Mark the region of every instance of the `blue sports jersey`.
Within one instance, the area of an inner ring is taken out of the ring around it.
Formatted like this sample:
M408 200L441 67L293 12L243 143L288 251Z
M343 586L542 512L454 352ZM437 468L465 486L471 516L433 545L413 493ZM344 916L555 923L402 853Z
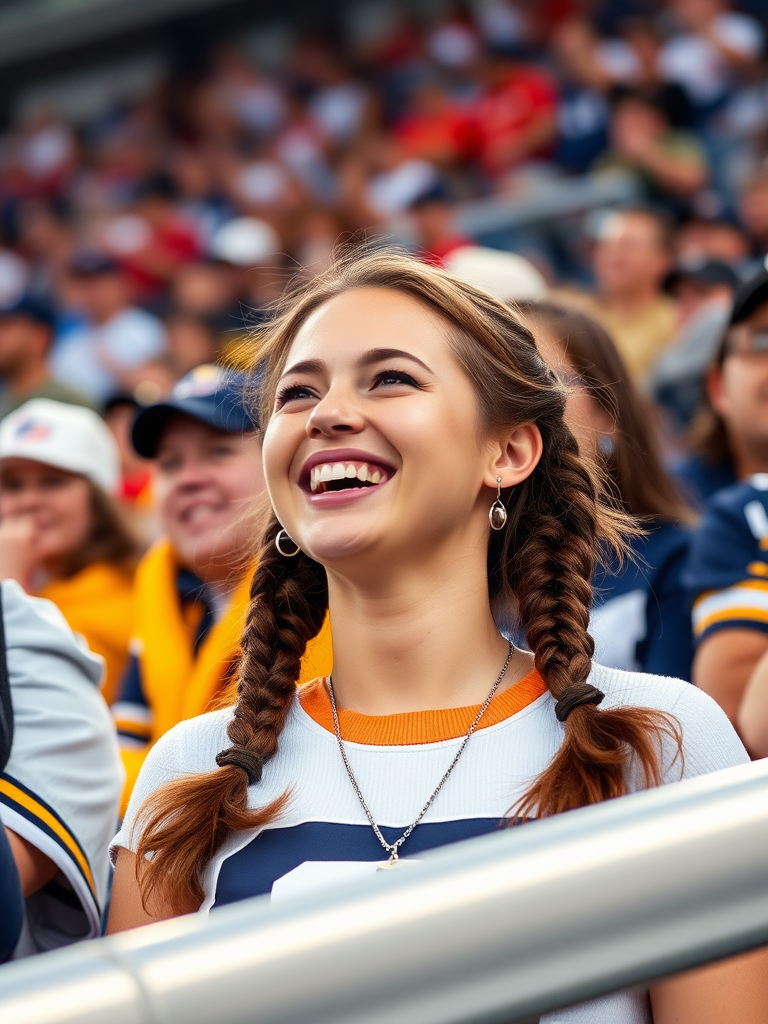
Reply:
M688 458L680 462L672 468L672 472L685 496L695 508L700 509L718 492L737 484L737 478L731 460L712 463L697 455Z
M758 474L719 493L710 502L692 542L689 560L684 576L693 606L693 625L695 642L699 643L715 631L732 628L746 628L768 633L768 474Z
M596 643L595 660L611 667L640 671L690 680L693 649L690 621L690 607L682 578L690 541L690 531L670 524L661 524L632 542L632 557L626 559L622 567L599 568L594 579L594 602L589 626Z

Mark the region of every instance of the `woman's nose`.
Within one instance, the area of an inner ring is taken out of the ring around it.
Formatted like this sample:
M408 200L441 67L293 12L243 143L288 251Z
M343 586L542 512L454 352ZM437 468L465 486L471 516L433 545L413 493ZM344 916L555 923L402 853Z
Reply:
M336 436L347 433L357 433L363 430L365 425L364 418L354 402L349 399L345 399L342 395L329 392L312 410L307 423L307 433L309 437L330 436Z

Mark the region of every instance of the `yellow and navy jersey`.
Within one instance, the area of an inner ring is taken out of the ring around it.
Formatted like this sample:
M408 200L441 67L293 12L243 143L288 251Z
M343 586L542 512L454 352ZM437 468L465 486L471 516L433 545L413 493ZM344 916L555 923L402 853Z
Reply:
M147 747L153 739L153 710L145 682L143 665L144 639L135 636L130 645L130 655L112 711L120 743L126 749ZM188 631L188 642L195 659L215 620L213 606L208 589L202 580L186 569L178 567L175 575L177 606L174 610L183 622Z
M310 889L375 872L387 855L374 834L349 779L337 745L326 678L321 678L298 690L280 736L277 754L265 765L261 781L248 789L250 807L259 807L289 792L280 816L263 827L230 835L204 872L205 898L200 912L256 895L296 899ZM511 810L536 776L551 762L563 740L564 728L556 719L552 698L539 674L534 671L493 698L449 779L399 852L403 858L496 830L508 822ZM354 775L387 842L395 842L415 819L451 761L479 710L478 706L370 717L341 708L339 713L340 728ZM683 681L593 666L590 681L606 694L603 706L638 705L657 708L678 717L684 736L684 759L666 740L662 755L663 779L670 782L747 762L749 757L722 711L707 695ZM233 709L223 709L180 723L154 746L143 766L121 830L111 846L114 857L120 847L135 849L140 829L140 808L147 797L168 780L216 769L216 753L232 744L226 735ZM645 993L634 991L588 1007L567 1020L571 1024L640 1024L650 1020ZM631 789L643 788L642 774L629 767L627 783Z
M48 857L59 869L52 881L25 899L25 922L14 956L24 956L99 935L107 897L109 875L107 853L110 836L116 824L123 773L109 711L99 691L104 665L72 632L59 610L49 601L27 596L14 580L2 582L2 602L14 727L10 757L0 777L0 822Z
M694 638L697 645L717 631L738 628L768 632L768 474L758 474L715 495L706 508L700 526L693 539L685 578L691 597Z

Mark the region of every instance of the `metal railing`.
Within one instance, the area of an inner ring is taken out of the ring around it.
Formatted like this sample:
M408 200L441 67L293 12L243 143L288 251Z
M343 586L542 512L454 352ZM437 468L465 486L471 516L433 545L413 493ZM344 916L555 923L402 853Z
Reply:
M0 1020L5 1024L387 1024L486 1024L536 1019L541 1013L768 943L768 764L765 760L484 837L425 855L421 864L297 902L271 905L265 897L215 911L208 920L194 915L0 968Z

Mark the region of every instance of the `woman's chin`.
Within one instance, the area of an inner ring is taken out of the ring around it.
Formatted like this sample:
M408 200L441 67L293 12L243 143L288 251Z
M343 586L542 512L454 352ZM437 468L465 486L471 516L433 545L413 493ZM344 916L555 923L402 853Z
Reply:
M301 547L315 560L329 567L338 563L346 563L358 556L363 556L370 548L373 542L370 531L343 526L335 527L328 524L324 524L304 538Z

